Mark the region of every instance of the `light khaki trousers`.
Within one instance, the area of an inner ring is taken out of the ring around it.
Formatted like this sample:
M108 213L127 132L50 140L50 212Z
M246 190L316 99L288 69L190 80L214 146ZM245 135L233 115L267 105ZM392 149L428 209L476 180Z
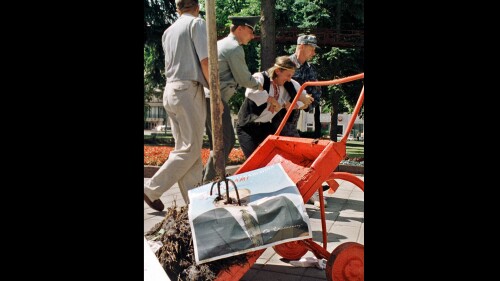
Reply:
M188 190L196 187L201 184L203 166L201 158L201 154L204 132L206 113L206 103L202 84L194 81L174 81L166 84L163 97L163 104L170 119L172 132L175 142L175 148L171 151L167 160L153 176L150 180L146 181L144 185L144 193L153 201L160 198L162 194L169 190L177 181L185 204L189 204Z

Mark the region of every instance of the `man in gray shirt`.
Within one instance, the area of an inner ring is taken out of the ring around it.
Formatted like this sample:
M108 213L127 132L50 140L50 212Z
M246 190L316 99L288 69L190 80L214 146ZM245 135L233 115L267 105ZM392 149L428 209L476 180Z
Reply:
M163 95L163 104L171 122L172 134L175 141L175 147L170 153L168 159L150 179L144 183L144 200L153 210L162 211L164 206L160 199L161 195L167 191L177 182L185 203L189 204L188 190L201 184L203 166L200 155L201 155L206 114L206 108L203 88L208 86L208 54L206 21L198 17L200 8L197 0L176 0L177 11L180 16L164 33L162 37L162 44L165 55L165 65L166 83Z
M242 45L246 45L255 37L254 33L254 29L260 18L259 16L232 16L228 17L231 21L230 34L217 42L220 90L223 106L222 123L224 151L224 161L226 161L235 143L235 135L230 113L229 101L236 91L237 87L242 87L262 90L262 85L254 78L249 70L245 60L245 54ZM211 117L209 96L207 96L207 115L205 127L210 143L210 155L204 168L203 175L203 183L212 182L216 175L215 170L215 162L214 158L211 121ZM205 89L206 94L210 93Z

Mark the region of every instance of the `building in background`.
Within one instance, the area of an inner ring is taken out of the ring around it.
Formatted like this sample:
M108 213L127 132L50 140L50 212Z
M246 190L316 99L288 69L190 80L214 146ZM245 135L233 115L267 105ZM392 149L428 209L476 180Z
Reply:
M161 98L155 98L149 103L150 109L147 114L144 124L144 130L151 130L155 131L166 130L170 128L170 123L162 102ZM301 111L301 117L299 118L298 129L303 132L310 132L314 131L314 117L312 112L308 113ZM364 140L364 120L358 117L357 116L348 138L350 140ZM342 113L338 115L337 125L342 137L344 134L350 119L352 118L352 114ZM331 126L330 121L331 117L330 113L321 113L320 118L322 131L324 136L328 136ZM231 114L234 126L236 129L237 118L237 114Z
M306 132L310 132L314 131L314 117L313 112L308 113L301 110L301 115L299 119L298 127L299 131ZM352 128L348 138L350 140L364 140L364 120L358 117L355 120ZM349 122L353 114L343 113L338 114L337 122L338 130L342 134L339 134L343 136ZM331 113L321 113L320 116L322 135L329 135L330 130L331 126Z
M152 130L159 127L159 126L166 125L166 127L170 127L169 121L168 123L167 121L168 117L166 113L164 106L163 108L163 103L161 98L153 97L152 101L148 103L150 110L147 112L144 124L144 130Z

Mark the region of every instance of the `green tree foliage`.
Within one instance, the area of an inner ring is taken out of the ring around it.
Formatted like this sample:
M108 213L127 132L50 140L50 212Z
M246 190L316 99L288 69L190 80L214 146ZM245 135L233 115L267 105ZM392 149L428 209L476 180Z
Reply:
M324 53L323 57L332 68L327 70L326 70L320 65L320 69L324 72L330 71L333 75L326 80L336 79L354 75L363 72L363 49L346 48L344 49L333 47L329 52ZM357 101L363 85L362 80L351 82L333 86L328 86L328 92L330 93L339 92L341 97L341 103L339 107L340 112L352 112ZM324 104L325 108L332 108L332 104L331 99L325 99Z
M322 0L277 0L276 5L276 22L277 26L286 26L304 28L314 28L322 26L321 23L330 17L329 12Z
M229 16L248 15L258 15L260 12L260 5L256 6L257 1L253 0L250 1L246 0L216 0L216 25L218 30L224 29L228 34L229 30L230 22L228 19ZM200 0L199 2L201 11L205 11L206 0Z
M144 0L144 116L145 118L149 109L147 104L154 96L161 97L165 83L164 70L164 60L161 42L161 37L165 29L173 23L177 17L175 4L175 0Z
M325 87L327 90L323 92L322 100L323 104L323 110L331 113L331 124L330 137L332 140L336 140L336 136L341 133L336 126L336 121L339 113L346 112L352 112L359 97L363 84L362 80L357 80L351 82ZM363 72L363 49L357 49L349 48L345 49L337 48L331 48L330 52L325 53L323 57L331 68L327 70L324 69L320 70L324 73L329 71L334 74L326 80L330 80L342 78L354 75ZM360 113L360 117L363 117L364 107L361 107ZM324 68L324 66L320 64L319 68Z

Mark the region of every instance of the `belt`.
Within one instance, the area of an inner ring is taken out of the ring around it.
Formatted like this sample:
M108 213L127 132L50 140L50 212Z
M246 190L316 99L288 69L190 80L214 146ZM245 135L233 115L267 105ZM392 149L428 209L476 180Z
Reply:
M173 81L168 81L165 83L169 84L167 83L183 82L191 82L196 86L197 86L203 83L198 82L200 81L192 80L177 80Z

